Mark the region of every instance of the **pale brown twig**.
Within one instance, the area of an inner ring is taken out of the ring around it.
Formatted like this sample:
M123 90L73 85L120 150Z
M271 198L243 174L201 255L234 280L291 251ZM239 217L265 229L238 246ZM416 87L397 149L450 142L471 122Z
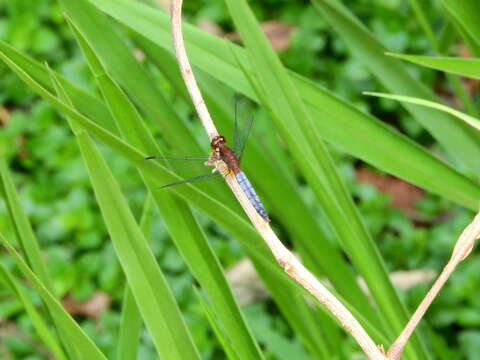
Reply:
M269 247L277 261L287 274L300 284L308 291L335 316L344 327L355 339L369 359L386 360L385 356L365 331L361 325L343 304L307 270L279 240L267 222L255 210L245 195L235 177L227 174L224 178L254 226ZM210 140L218 134L198 87L188 60L184 45L181 27L181 14L182 0L173 0L171 7L171 25L176 57L185 83L201 121ZM214 165L221 174L226 174L226 164L219 159Z
M411 318L402 332L389 349L387 355L390 360L400 360L404 348L408 340L429 307L443 286L460 262L466 258L472 250L475 240L480 237L480 213L478 213L471 223L466 227L457 242L453 251L452 256L440 275L431 288Z

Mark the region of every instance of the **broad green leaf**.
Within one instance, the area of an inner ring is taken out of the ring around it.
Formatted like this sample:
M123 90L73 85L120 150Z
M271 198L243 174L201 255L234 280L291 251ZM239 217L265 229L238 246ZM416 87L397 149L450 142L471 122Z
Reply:
M72 345L74 353L70 355L72 359L107 360L106 358L70 315L66 311L58 300L52 295L41 281L29 267L10 243L0 233L0 241L7 250L20 270L27 279L31 285L38 293L48 308L51 316L55 318L56 322L62 337L67 338Z
M233 345L237 350L242 359L262 359L261 353L253 338L233 297L224 275L219 261L210 246L203 232L194 218L188 206L167 191L158 190L156 184L150 181L140 169L147 186L152 194L170 233L173 239L196 278L207 293ZM161 153L140 115L122 91L103 69L100 62L83 36L75 29L77 38L99 83L100 87L119 129L120 134L130 143L147 153Z
M446 72L476 79L480 79L480 59L447 57L437 57L421 56L387 53L387 55L411 62L417 64L434 69Z
M312 82L294 73L290 74L307 108L310 113L324 138L357 157L389 173L462 204L472 209L476 209L477 200L480 196L480 189L477 185L402 135L336 97ZM238 66L237 58L241 59L247 70L252 71L251 66L245 59L245 54L242 49L214 36L201 31L185 23L183 27L188 54L193 64L222 82L256 100L256 95ZM95 5L128 27L151 40L158 45L172 51L170 38L168 16L140 3L123 0L89 0Z
M34 327L39 337L43 343L57 359L63 360L67 359L60 345L57 341L56 337L52 334L45 321L36 309L34 305L21 285L19 285L19 281L16 281L5 266L0 265L0 278L3 278L3 282L16 297L20 300Z
M448 113L463 121L469 125L480 131L480 120L445 105L425 100L407 96L392 95L388 94L369 92L365 92L365 94L394 100L402 102L406 102L431 108L437 109L444 112Z
M77 141L84 162L89 174L98 203L118 257L143 319L158 353L163 359L195 359L200 358L197 349L185 324L175 299L138 224L132 214L117 182L95 145L85 130L78 124L69 120ZM56 89L63 101L69 101L67 96L57 79L53 78Z
M406 312L390 282L382 259L359 215L337 172L328 152L312 120L286 71L265 37L245 0L226 0L229 11L247 49L253 67L256 71L256 78L265 98L265 106L270 109L277 128L287 143L297 163L316 195L332 226L333 230L355 266L365 280L380 310L380 317L388 320L388 326L384 329L392 336L401 330L407 319Z
M341 2L329 0L311 0L315 7L339 34L349 47L355 57L367 66L380 83L391 92L397 94L407 94L414 97L424 98L434 102L438 100L434 94L410 74L402 63L384 55L387 50L373 35L366 27L357 20ZM473 160L480 157L480 134L476 134L466 125L458 122L450 116L444 113L405 104L406 109L413 115L418 122L424 126L443 147L451 157L472 172L480 172L480 162ZM401 153L403 157L406 153Z

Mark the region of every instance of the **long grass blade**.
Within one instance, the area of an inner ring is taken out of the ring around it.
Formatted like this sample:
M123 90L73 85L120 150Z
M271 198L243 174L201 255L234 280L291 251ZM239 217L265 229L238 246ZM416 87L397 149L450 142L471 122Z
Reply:
M185 324L175 299L140 228L131 212L118 184L109 169L100 153L86 131L73 121L69 121L78 143L84 162L89 174L98 203L118 257L143 319L155 345L158 354L164 359L199 359L198 351ZM65 101L69 101L66 93L52 73L52 79L61 98Z
M244 359L262 359L261 353L246 324L228 286L219 262L204 235L187 206L169 193L156 189L156 185L147 180L146 184L151 191L165 221L171 235L194 275L207 292L222 323L226 330L233 345ZM159 149L140 116L126 96L104 70L87 42L76 28L76 35L97 78L101 89L122 135L129 142L146 152L159 152ZM210 174L197 177L192 180L201 180ZM182 184L185 180L168 185ZM146 175L142 174L145 180Z
M430 108L436 109L450 114L463 121L469 125L480 131L480 120L467 114L461 112L453 108L449 107L445 105L422 99L406 96L393 95L380 93L369 92L365 92L366 95L376 96L378 97L390 99L402 102L407 102L413 104L424 106Z
M341 2L329 0L311 0L315 7L336 30L351 49L355 57L367 66L380 83L393 93L401 95L405 94L433 101L438 101L435 95L421 83L413 78L401 62L383 55L387 50L374 36L369 30L358 21ZM432 110L406 104L405 107L419 123L427 129L453 159L458 161L471 171L476 172L480 171L480 162L472 160L476 156L480 156L480 135L464 124L456 121L450 116L441 112L432 112Z
M378 251L362 221L334 166L329 154L318 132L297 91L260 28L245 0L226 0L230 13L246 47L253 66L256 70L257 79L267 102L265 106L271 110L275 124L288 144L291 151L327 216L337 237L358 270L364 278L381 312L380 317L389 320L385 330L392 335L401 330L407 318L405 309L389 280L384 263Z
M387 53L387 55L404 60L430 68L471 78L480 79L480 59L470 58L440 57L421 56L401 54Z
M472 209L476 209L476 200L480 195L478 186L415 144L383 124L349 105L319 86L296 74L289 73L313 119L322 119L315 122L324 138L357 157L387 172L463 204ZM205 33L191 26L184 25L185 38L190 59L194 64L220 81L256 100L258 99L237 64L237 58L245 59L245 51L233 45L236 56L233 56L231 50L232 46L226 41ZM159 46L171 51L168 16L140 3L122 0L89 0L96 6L133 30L146 37ZM469 203L460 201L466 197L459 192L469 192ZM251 65L245 60L245 68L252 72ZM441 171L442 175L432 177L432 173L439 174ZM445 186L451 182L451 186Z
M0 234L0 241L7 250L19 269L28 280L31 285L38 293L48 308L51 314L56 320L63 337L68 338L72 345L74 352L69 354L72 359L77 359L106 360L106 358L93 342L83 331L75 321L65 310L59 301L52 295L41 281L30 268L11 244Z
M3 278L3 282L16 297L20 300L34 327L39 337L45 345L57 359L66 360L67 358L60 344L47 326L47 322L36 309L34 305L21 285L18 284L19 282L15 280L13 276L6 267L0 265L0 278Z

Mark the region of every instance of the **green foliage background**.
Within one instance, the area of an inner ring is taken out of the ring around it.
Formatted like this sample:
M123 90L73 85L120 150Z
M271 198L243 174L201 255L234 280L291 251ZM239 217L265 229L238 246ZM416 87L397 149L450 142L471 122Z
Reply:
M3 63L0 67L0 102L12 115L0 130L0 146L8 162L24 208L40 241L58 296L70 295L79 301L86 300L100 290L112 297L111 307L96 319L77 318L82 327L108 357L113 358L116 351L121 302L124 297L125 279L116 257L76 144L66 123L50 105L36 97ZM299 28L292 36L289 49L279 55L288 68L317 82L363 111L371 113L435 153L444 156L436 142L399 104L386 100L362 96L360 92L384 89L319 14L309 1L284 1L271 0L250 3L259 21L278 20ZM429 192L417 205L421 225L389 205L391 198L355 181L355 169L364 164L334 146L330 146L335 161L390 271L416 269L441 269L449 257L454 241L470 219L473 213ZM45 62L84 89L97 91L87 65L57 2L50 0L4 0L0 5L0 38L40 62ZM441 350L446 358L477 359L480 355L480 305L477 288L480 281L479 256L475 251L452 277L426 316L424 330L431 346ZM225 357L207 321L202 305L194 295L192 285L195 281L169 237L163 221L155 211L150 238L153 251L171 287L203 358L220 359ZM432 47L412 12L409 2L398 0L352 0L343 2L393 53L432 54ZM272 301L262 301L243 308L246 318L268 359L311 359L296 334ZM45 359L45 353L19 300L0 284L0 325L8 330L0 341L0 357L16 359ZM140 177L131 165L103 145L99 145L136 218L140 219L146 192ZM201 213L194 212L224 268L229 267L245 256L236 240ZM207 17L229 32L235 29L223 1L185 2L186 21L194 24ZM202 131L190 107L147 57L145 65L182 118L186 120L198 139L203 139ZM411 64L408 69L425 85L441 93L451 91L444 75ZM331 241L330 230L314 196L293 166L298 182L298 190ZM437 0L421 4L430 23L439 34L446 14ZM428 286L423 285L401 294L411 311L423 297ZM138 359L156 358L154 346L147 332L143 332ZM6 238L14 238L5 203L0 201L0 231ZM351 358L360 352L352 340L341 333L341 358ZM250 104L247 112L253 112L258 118L254 134L265 134L269 129L261 121L266 118L265 110ZM280 223L278 230L285 242L290 245L294 242ZM7 268L14 269L12 259L2 252L0 260ZM31 291L35 304L41 305L37 295ZM457 48L453 46L448 49L456 55Z

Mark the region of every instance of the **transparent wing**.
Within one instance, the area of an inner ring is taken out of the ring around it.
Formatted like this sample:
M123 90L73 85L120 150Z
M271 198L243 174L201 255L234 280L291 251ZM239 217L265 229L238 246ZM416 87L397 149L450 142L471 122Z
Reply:
M207 180L213 180L220 179L221 177L219 173L210 173L198 176L189 178L179 181L161 186L158 188L161 189L173 186L185 184L193 182L195 182Z
M247 141L253 126L253 122L254 118L251 114L246 120L242 127L240 131L238 124L237 118L235 115L235 126L234 128L235 132L234 136L235 142L235 146L234 150L236 154L239 161L241 161L245 147Z
M150 156L145 158L148 160L157 161L174 172L180 177L185 179L170 184L166 184L160 187L160 189L167 187L205 180L215 180L219 174L210 172L205 174L207 168L204 163L210 157L201 155L202 156ZM204 175L197 175L202 174Z
M149 156L144 159L149 160L158 160L167 162L170 160L187 160L200 161L204 160L204 161L208 160L209 157L205 155L200 155L202 156Z

